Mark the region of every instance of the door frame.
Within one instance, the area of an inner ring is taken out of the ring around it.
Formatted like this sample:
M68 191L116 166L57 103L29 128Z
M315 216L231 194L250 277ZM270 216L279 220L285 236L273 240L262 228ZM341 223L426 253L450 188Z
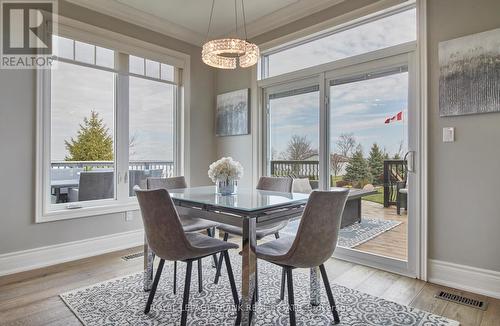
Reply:
M416 247L415 276L419 279L427 281L428 277L428 74L427 31L427 0L415 0L414 4L417 12L417 41L349 58L277 76L259 80L259 70L257 66L252 67L252 117L254 124L252 140L253 144L253 179L254 187L259 176L266 174L267 161L264 154L267 146L264 130L266 125L265 103L266 99L263 89L269 86L309 77L315 76L320 80L324 80L324 76L320 76L325 71L362 62L379 57L386 57L395 54L405 52L405 48L414 47L415 65L415 100L418 117L418 154L414 161L419 173L416 195L420 203L415 209L415 229ZM378 262L372 262L370 257L363 253L357 253L354 257L348 253L343 253L337 252L339 258L365 265L377 267L380 262L389 267L396 260L379 257ZM275 47L285 42L279 39L262 45L268 48ZM389 269L399 274L408 275L404 270L399 270L397 263ZM290 36L286 42L292 41L297 36ZM320 106L324 106L325 102L321 100Z
M262 134L258 136L260 145L259 171L264 175L268 173L268 116L267 112L268 90L278 88L286 88L290 85L300 85L302 81L316 79L319 85L320 95L319 107L320 111L320 131L319 147L320 151L320 188L325 189L327 185L327 179L329 147L328 126L329 111L327 78L340 77L342 73L361 71L365 66L406 62L408 66L409 78L409 105L408 112L412 111L413 130L415 143L411 146L417 153L415 160L415 167L418 173L413 179L415 186L412 196L409 200L409 216L413 216L408 224L408 262L392 258L375 255L353 249L337 248L334 257L408 276L426 280L427 244L427 206L427 172L426 160L427 142L426 99L422 96L423 82L426 78L422 73L422 50L415 41L345 59L261 80L255 81L260 99L258 109Z
M419 118L416 100L417 89L416 85L417 77L415 57L416 47L411 51L380 59L372 60L338 69L324 73L325 118L322 122L324 132L320 134L320 139L324 139L327 147L322 149L326 155L320 163L329 164L330 147L328 143L330 139L330 112L335 109L332 105L334 99L329 99L330 82L337 79L353 77L365 74L382 72L405 66L408 73L408 106L407 113L408 129L405 136L408 140L408 151L419 153ZM418 239L418 207L420 206L418 193L419 183L418 171L415 167L416 172L408 172L408 182L410 190L408 195L407 224L407 261L390 257L386 257L355 249L338 247L334 253L334 257L367 265L412 277L418 277L418 259L417 255ZM329 189L329 181L330 173L328 165L320 176L322 180L323 189Z

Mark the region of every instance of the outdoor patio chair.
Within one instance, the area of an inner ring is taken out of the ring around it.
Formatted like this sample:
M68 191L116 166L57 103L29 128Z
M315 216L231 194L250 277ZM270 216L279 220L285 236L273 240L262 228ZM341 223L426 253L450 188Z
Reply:
M114 171L82 171L80 174L78 189L71 188L68 193L69 201L72 202L94 200L113 198L114 196Z

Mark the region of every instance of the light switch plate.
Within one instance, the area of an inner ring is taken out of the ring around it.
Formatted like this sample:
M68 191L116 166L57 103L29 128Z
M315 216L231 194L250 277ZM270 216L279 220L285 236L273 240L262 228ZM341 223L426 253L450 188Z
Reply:
M454 133L455 129L454 127L446 127L444 128L443 129L443 142L446 143L450 143L455 141Z

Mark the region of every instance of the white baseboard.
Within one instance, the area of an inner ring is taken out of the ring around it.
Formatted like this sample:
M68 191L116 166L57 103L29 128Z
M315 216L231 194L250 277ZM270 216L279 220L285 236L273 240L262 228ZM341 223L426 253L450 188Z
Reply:
M125 249L140 245L144 243L144 229L136 230L87 239L59 244L15 252L0 255L0 276L26 271L80 259Z
M470 266L456 264L448 262L430 259L429 262L428 278L429 282L454 288L495 298L500 299L500 272L472 267Z

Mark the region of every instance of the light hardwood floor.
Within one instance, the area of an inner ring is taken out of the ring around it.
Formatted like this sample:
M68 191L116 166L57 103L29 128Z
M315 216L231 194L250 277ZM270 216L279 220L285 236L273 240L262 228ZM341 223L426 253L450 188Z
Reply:
M385 208L380 204L367 201L362 201L362 217L376 218L399 221L402 222L401 224L354 248L361 251L403 260L407 260L407 225L409 217L404 209L401 215L397 215L396 207Z
M119 258L126 254L134 253L142 249L138 247L117 252L67 263L32 271L6 276L0 278L0 325L81 325L78 320L59 298L58 294L74 289L142 270L142 258L125 261ZM444 301L434 298L434 294L443 287L363 266L343 261L331 259L326 265L331 282L339 284L402 304L411 306L453 319L460 321L462 325L492 326L500 324L500 300L469 294L473 297L489 301L489 307L487 311L483 311ZM462 291L447 289L462 295Z

